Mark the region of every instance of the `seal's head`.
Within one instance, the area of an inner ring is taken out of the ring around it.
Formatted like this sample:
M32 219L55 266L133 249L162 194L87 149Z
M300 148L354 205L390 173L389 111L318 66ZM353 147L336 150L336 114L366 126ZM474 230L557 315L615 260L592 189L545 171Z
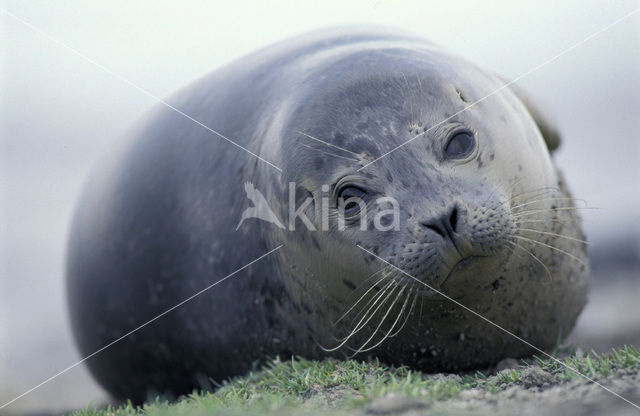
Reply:
M512 331L527 332L536 346L546 347L557 341L559 333L568 333L585 301L587 283L579 269L586 256L575 214L552 163L544 137L522 101L495 76L422 42L419 46L407 41L384 44L373 42L323 52L321 64L309 57L294 68L297 93L276 111L279 117L267 134L281 145L284 174L280 177L282 190L294 182L288 194L310 221L289 215L295 230L278 231L278 238L288 242L282 253L306 287L318 288L324 297L291 288L303 304L325 311L329 303L332 326L323 326L326 318L317 320L319 343L331 350L348 346L359 352L377 349L397 362L397 356L429 357L429 363L439 362L441 367L458 368L489 361L508 350L512 356L529 352L526 347L442 296L450 297ZM400 341L381 342L395 334ZM342 330L344 337L333 340Z

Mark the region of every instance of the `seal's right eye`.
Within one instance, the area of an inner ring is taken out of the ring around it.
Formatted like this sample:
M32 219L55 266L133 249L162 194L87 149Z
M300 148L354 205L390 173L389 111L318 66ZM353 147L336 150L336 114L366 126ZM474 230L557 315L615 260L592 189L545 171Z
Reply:
M467 131L465 131L456 134L450 138L444 149L445 157L453 159L459 159L464 157L468 155L473 149L475 145L475 140L473 134Z
M361 205L365 204L365 199L367 195L366 191L358 187L351 185L347 185L340 189L338 193L338 206L344 208L344 213L348 215L352 215L360 211Z

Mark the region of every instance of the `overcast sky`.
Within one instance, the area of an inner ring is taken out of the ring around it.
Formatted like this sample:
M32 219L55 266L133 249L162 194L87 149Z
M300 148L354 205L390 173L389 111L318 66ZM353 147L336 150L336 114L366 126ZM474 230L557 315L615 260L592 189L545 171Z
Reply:
M80 188L92 166L104 156L127 128L155 102L132 86L6 14L2 17L0 95L2 147L0 172L0 402L69 365L77 358L70 338L64 301L62 271L67 226ZM162 97L219 66L258 47L312 29L338 24L361 23L385 24L413 31L511 80L555 56L640 6L638 1L619 1L603 8L600 1L524 2L503 1L481 2L404 2L380 0L335 2L274 1L262 2L140 2L124 1L94 2L6 1L0 6L136 85ZM557 158L575 194L602 210L584 212L586 231L596 243L620 232L640 233L640 51L640 12L599 34L519 81L556 117L565 139ZM100 395L81 370L74 370L25 400L22 406L35 405L71 389L86 388L71 403L84 403Z

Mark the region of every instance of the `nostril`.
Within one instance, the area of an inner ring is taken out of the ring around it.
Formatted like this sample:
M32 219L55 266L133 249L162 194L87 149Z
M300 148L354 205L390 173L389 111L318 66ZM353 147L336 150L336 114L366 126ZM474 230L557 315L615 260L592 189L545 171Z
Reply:
M457 230L458 212L457 207L454 206L454 207L449 218L449 223L452 231L454 232L458 231Z
M422 221L420 224L424 227L433 231L439 235L443 238L445 238L450 235L457 232L459 218L457 206L454 206L449 215L445 214L438 218L430 221Z
M445 236L445 230L440 227L437 225L432 223L422 222L421 221L421 225L435 232L444 238Z

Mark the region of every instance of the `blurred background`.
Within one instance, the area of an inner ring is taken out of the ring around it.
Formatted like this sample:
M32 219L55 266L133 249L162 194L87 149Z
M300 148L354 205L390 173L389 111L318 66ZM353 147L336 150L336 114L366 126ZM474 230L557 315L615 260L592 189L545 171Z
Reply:
M66 308L63 275L67 228L81 187L92 167L120 140L128 127L155 103L148 96L1 11L0 52L0 405L79 360L72 338ZM219 66L266 44L323 26L353 23L377 23L411 30L480 65L512 79L556 55L639 7L639 1L541 1L525 2L395 1L303 2L297 1L243 2L135 2L131 0L89 3L78 1L4 1L0 7L161 98ZM591 300L570 340L583 348L603 350L625 343L640 344L640 321L637 307L640 291L640 12L615 25L519 81L556 118L565 139L556 158L576 196L601 209L583 211L584 225L592 245L593 285ZM75 367L0 412L16 414L68 409L106 402L107 396L93 381L83 366Z

